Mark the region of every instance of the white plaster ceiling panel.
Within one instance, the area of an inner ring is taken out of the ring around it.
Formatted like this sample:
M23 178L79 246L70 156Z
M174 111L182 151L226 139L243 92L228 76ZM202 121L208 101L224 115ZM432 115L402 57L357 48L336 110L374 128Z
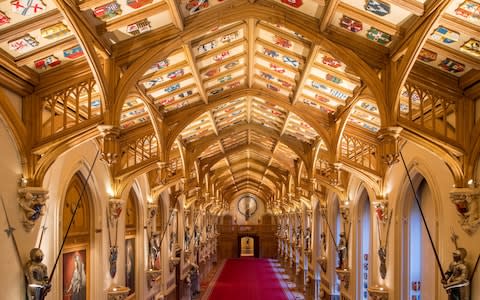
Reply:
M232 43L233 47L231 48L227 48L211 51L205 55L200 55L202 56L197 57L197 65L200 70L202 70L206 67L225 61L230 58L238 56L240 54L246 54L246 45L244 41L240 41Z
M151 74L149 78L141 80L140 82L145 88L148 92L154 90L153 88L160 85L166 85L166 82L169 82L181 79L183 77L190 77L192 73L191 69L186 63L185 65L183 62L165 69L160 72L156 72Z
M224 92L227 90L243 87L246 85L246 75L239 78L232 80L225 84L221 84L213 86L210 90L206 91L209 96L213 96Z
M176 79L171 81L156 85L146 91L153 97L156 98L163 98L169 95L177 93L178 91L189 87L196 86L196 83L191 73L179 77Z
M172 24L171 13L167 10L162 11L153 16L130 22L126 25L122 26L115 31L113 33L118 41L126 40L131 37L135 37L153 30L161 28L168 25Z
M146 111L144 103L140 99L136 98L131 98L126 100L122 107L120 126L123 129L127 128L150 121L150 117L147 111Z
M222 76L230 72L239 68L246 67L246 61L244 55L240 54L235 57L232 57L228 59L212 65L210 65L201 69L200 70L201 77L203 81Z
M252 103L252 121L263 126L273 129L279 133L282 128L286 118L286 113L282 109L275 105L265 101L256 98Z
M475 1L469 0L453 0L447 9L446 13L459 19L470 23L477 26L480 26L480 1L476 0Z
M347 1L342 1L340 6L344 6L349 8L349 10L354 9L360 13L365 14L373 18L381 20L392 24L399 25L408 19L413 14L405 9L399 6L392 4L392 0L388 3L380 0L349 0Z
M213 110L213 115L218 130L221 131L229 127L235 126L243 123L247 123L247 109L246 102L244 99L242 102L238 102L234 104L228 103L229 105L221 109L217 109Z
M221 139L222 144L224 148L227 152L227 150L233 148L238 145L243 144L245 144L247 141L247 131L245 130L241 132L226 138Z
M218 154L221 153L220 145L217 143L212 143L206 150L205 149L199 157L203 159L208 158Z
M303 120L293 113L291 113L288 119L288 123L287 124L285 133L296 138L296 139L312 144L318 135L318 133L308 124Z
M375 103L369 101L363 100L359 100L356 104L351 113L348 119L348 122L362 128L374 133L380 129L380 119L378 107Z
M298 77L298 73L291 70L291 69L283 67L280 65L276 63L266 59L262 57L257 56L255 59L256 67L265 70L269 70L274 74L276 74L281 75L290 79L290 80L294 80Z
M320 17L323 11L323 6L319 5L319 2L314 0L275 0L275 1L295 10L299 11L310 16L318 18Z
M417 61L427 64L443 71L459 77L465 74L472 69L472 64L467 64L463 58L455 55L455 51L450 52L443 52L441 53L430 50L424 47L417 58ZM477 69L480 69L480 62L474 62L470 60Z
M212 35L208 35L197 40L192 43L192 48L194 56L199 57L204 56L216 50L222 49L230 47L234 43L245 39L245 25L235 26L236 27L221 30Z
M267 69L261 68L257 68L255 71L255 78L260 82L264 83L265 87L271 90L282 94L286 96L290 94L295 86L295 81L289 78L278 73Z
M185 142L190 143L200 139L201 138L209 135L214 134L213 125L210 120L208 113L204 113L198 118L187 126L180 134L182 140L187 141Z
M277 48L280 48L283 52L293 54L304 56L308 55L309 48L309 44L283 33L278 32L274 32L275 29L262 25L258 25L257 36L262 40L264 44Z
M262 145L262 146L270 151L273 151L273 148L275 145L276 140L263 134L259 133L254 130L252 130L251 132L250 130L250 135L251 143L255 145Z
M175 1L179 3L179 7L183 16L187 17L208 9L217 5L221 4L224 2L234 1L232 0L178 0L180 1Z
M210 79L204 83L204 85L206 89L210 89L215 86L227 84L228 83L239 79L245 76L245 70L243 67L242 69L238 69L232 72L221 74Z
M174 70L172 69L179 67L177 66L185 65L187 61L186 60L185 54L182 49L180 49L176 51L171 55L165 59L163 59L157 62L150 67L144 74L142 78L143 79L157 75L157 73L162 73L166 71L164 70Z
M16 0L12 1L0 1L0 31L11 26L28 21L33 21L43 17L45 13L52 11L57 8L52 0L35 0L31 1L25 0Z

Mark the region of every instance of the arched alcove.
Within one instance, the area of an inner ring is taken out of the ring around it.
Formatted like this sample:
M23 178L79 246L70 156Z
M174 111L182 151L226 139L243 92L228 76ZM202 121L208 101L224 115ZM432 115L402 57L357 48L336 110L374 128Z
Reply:
M130 288L129 295L130 297L134 297L137 290L138 259L137 258L137 231L139 218L138 217L138 198L133 188L131 188L128 194L128 197L126 202L125 219L125 286Z
M404 276L402 276L402 298L406 298L410 299L415 297L429 300L438 299L438 274L437 265L433 248L427 234L426 228L421 216L419 204L422 210L436 248L438 249L437 241L438 223L438 211L435 199L429 184L425 178L419 173L413 176L412 181L416 196L413 193L409 185L402 207L402 217L404 221L402 225L402 254L401 256Z
M91 211L93 207L93 200L91 192L87 185L86 181L82 174L77 172L71 179L68 185L63 203L62 224L62 237L68 232L62 254L62 280L63 284L62 293L63 300L78 299L82 300L89 298L90 290L90 272L94 269L90 266L91 258L91 250L93 246L92 239L92 223L94 213ZM70 223L73 215L75 215L72 223Z

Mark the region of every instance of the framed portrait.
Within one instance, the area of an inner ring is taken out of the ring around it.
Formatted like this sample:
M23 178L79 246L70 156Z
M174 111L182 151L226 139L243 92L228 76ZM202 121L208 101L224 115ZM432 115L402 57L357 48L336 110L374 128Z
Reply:
M130 288L129 295L131 295L135 294L135 275L136 271L135 258L135 239L134 237L132 238L127 238L125 241L125 286L129 288Z
M63 300L87 300L87 251L85 248L78 249L63 253Z

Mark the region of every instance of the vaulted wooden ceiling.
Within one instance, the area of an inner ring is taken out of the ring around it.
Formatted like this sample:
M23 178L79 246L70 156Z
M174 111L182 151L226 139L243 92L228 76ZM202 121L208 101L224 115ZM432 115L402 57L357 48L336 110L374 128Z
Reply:
M127 137L142 138L141 146L127 148L134 158L125 158L121 163L127 168L150 159L167 162L170 169L182 170L184 176L201 183L205 175L227 200L243 191L255 192L266 202L290 184L291 176L310 177L305 170L311 169L322 173L322 161L336 161L329 153L349 152L355 141L341 138L345 132L373 142L382 126L382 113L389 109L385 99L379 99L371 83L385 75L387 62L401 60L411 45L407 44L427 23L431 22L410 70L424 70L439 82L457 82L468 96L478 91L480 63L480 3L475 1L375 0L281 0L276 1L216 0L84 0L15 0L0 2L0 60L4 71L15 74L15 78L2 75L9 87L24 95L35 92L67 70L77 69L82 76L86 65L95 79L87 89L79 90L80 106L69 106L72 114L88 117L102 115L120 104L120 115L108 118L118 118L124 144L132 144ZM412 116L425 109L405 86L400 93L399 113ZM53 116L42 124L44 135L55 134L54 115L59 109L54 100L42 108ZM145 164L135 174L152 170L152 166ZM163 53L156 53L162 44L169 45ZM429 19L438 9L442 12L439 18ZM124 88L126 99L116 99ZM132 86L117 86L123 79ZM332 121L341 124L332 132ZM367 66L374 72L367 73L362 66ZM111 78L107 74L119 74Z

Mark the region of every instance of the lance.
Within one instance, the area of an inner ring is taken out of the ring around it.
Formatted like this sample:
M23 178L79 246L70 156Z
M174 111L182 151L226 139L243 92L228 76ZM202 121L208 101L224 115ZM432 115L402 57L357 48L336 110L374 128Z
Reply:
M48 215L48 208L47 206L47 211L44 219L44 223L41 228L41 234L38 246L39 250L41 247L41 246L44 234L47 229L46 224L47 219Z
M445 282L447 280L444 272L436 249L428 226L421 206L418 198L411 178L407 167L402 153L401 150L399 153L406 171L415 199L418 207L425 227L434 253L436 258L437 264L440 270L442 278Z
M336 251L338 251L338 247L336 241L334 237L333 232L329 224L327 216L323 213L322 212L322 216L326 222L327 226L329 230L330 235L334 244Z
M163 229L162 235L160 241L160 245L161 245L167 230L169 225L170 225L171 222L175 211L177 206L178 200L177 202L176 200L175 205L169 217L168 222L165 226L164 231Z
M84 183L83 184L82 190L78 199L76 203L76 205L71 217L69 224L66 231L60 248L57 256L51 273L48 280L48 284L51 284L52 279L58 263L59 259L64 247L67 238L75 217L78 209L80 205L82 197L86 190L87 183L91 176L94 167L100 152L100 150L98 150L95 157L86 179Z
M15 228L11 226L11 224L8 217L7 211L5 207L3 196L0 196L2 201L3 211L4 209L5 216L7 223L8 227L5 231L8 237L10 237L11 235L13 242L15 251L18 259L23 270L23 265L20 253L16 239L14 234Z

